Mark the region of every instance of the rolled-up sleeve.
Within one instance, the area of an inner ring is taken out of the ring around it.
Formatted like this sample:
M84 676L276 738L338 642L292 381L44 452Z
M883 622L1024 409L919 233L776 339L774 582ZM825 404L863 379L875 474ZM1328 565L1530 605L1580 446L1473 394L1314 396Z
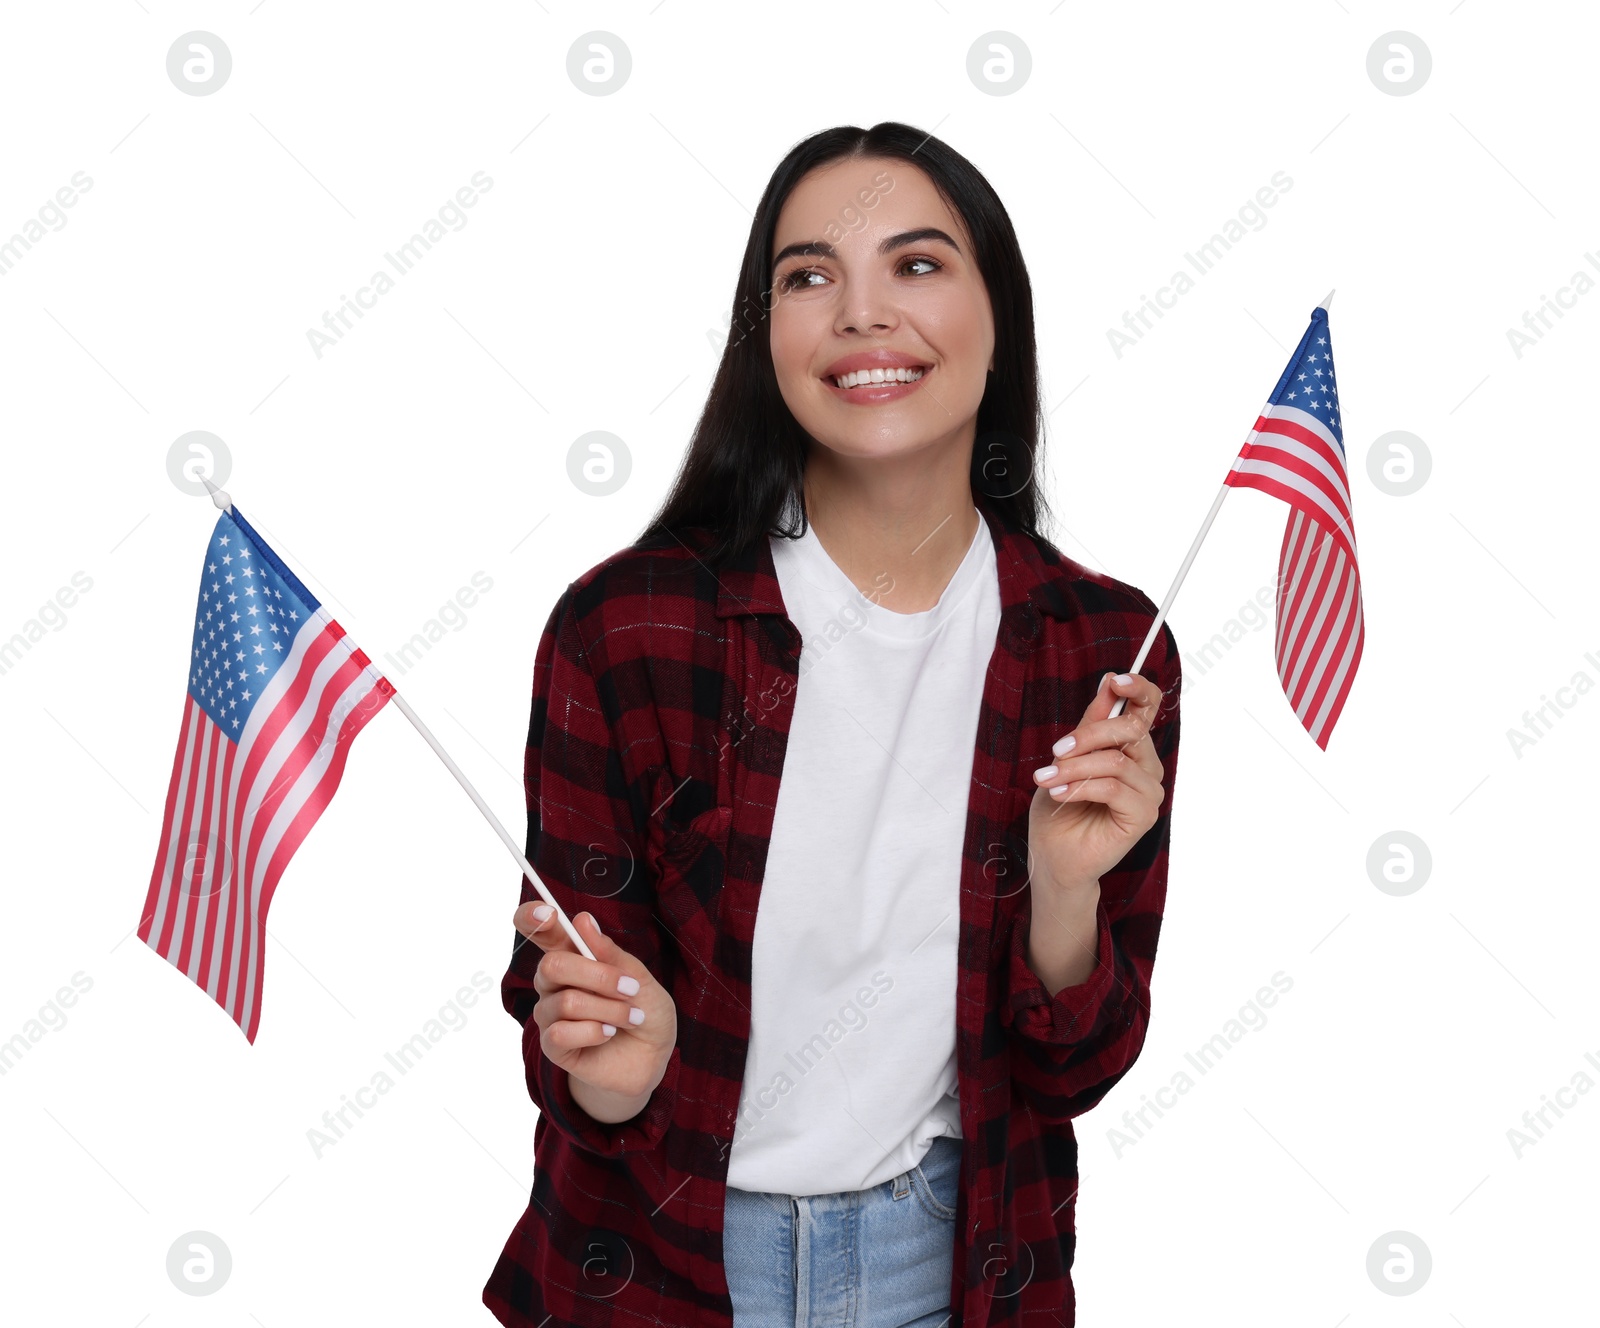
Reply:
M1150 1012L1150 985L1165 900L1179 740L1180 659L1171 629L1165 623L1140 674L1160 685L1164 699L1150 735L1163 769L1164 796L1156 822L1103 877L1095 918L1097 964L1086 980L1051 994L1027 962L1032 916L1032 891L1024 891L1005 942L1007 997L1000 1018L1009 1031L1013 1082L1028 1105L1044 1120L1060 1123L1095 1107L1134 1063L1143 1045Z
M587 910L623 949L641 960L670 991L646 861L646 816L640 781L630 777L619 732L619 700L613 687L601 687L579 631L575 586L569 585L549 616L536 651L532 705L524 768L528 824L525 856L568 917ZM597 1122L573 1098L569 1074L542 1055L539 1024L530 1017L539 997L532 984L543 950L517 933L501 987L503 1007L523 1026L522 1049L529 1095L547 1120L580 1147L604 1157L652 1149L660 1143L674 1111L680 1052L674 1047L663 1079L638 1115L617 1124ZM542 897L525 876L521 883L520 903Z

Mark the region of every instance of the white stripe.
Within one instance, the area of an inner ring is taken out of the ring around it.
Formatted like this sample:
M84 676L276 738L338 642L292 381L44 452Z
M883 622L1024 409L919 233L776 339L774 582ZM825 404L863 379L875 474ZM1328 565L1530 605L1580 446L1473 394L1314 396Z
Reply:
M240 845L248 840L236 839L234 832L234 809L238 801L240 784L256 739L267 720L300 672L311 643L319 636L332 619L319 607L296 634L286 659L258 698L236 745L233 768L224 809L226 841L234 862L233 885L240 883L243 863ZM219 914L218 924L213 934L211 970L207 985L208 994L216 1000L223 950L226 943L226 920ZM239 889L229 889L228 916L234 920L236 938L240 922Z
M332 620L326 612L319 607L295 635L288 654L278 672L272 677L259 697L237 741L234 772L230 787L228 803L231 809L235 801L246 758L262 728L279 701L295 680L311 644Z
M173 934L166 957L175 965L180 952L186 925L185 916L190 895L192 850L203 826L206 809L206 779L207 765L217 744L221 740L219 731L202 712L199 757L195 770L195 804L188 834L180 843L179 850L181 861L178 878L172 892L175 913Z
M1319 712L1312 731L1313 738L1320 741L1321 732L1335 701L1344 687L1344 680L1354 658L1363 628L1363 611L1358 582L1355 586L1355 618L1345 653L1331 682L1322 708Z
M1341 573L1347 561L1343 549L1337 549L1332 567L1325 578L1319 575L1313 597L1308 596L1305 606L1313 611L1312 618L1299 638L1299 646L1284 688L1291 697L1301 697L1307 685L1304 680L1307 668L1314 665L1313 652L1317 650L1316 642L1321 635L1341 579Z
M1276 606L1274 657L1278 656L1282 649L1285 630L1289 617L1287 609L1292 597L1292 588L1298 581L1309 555L1310 541L1301 535L1301 530L1309 521L1307 514L1300 508L1291 507L1287 531L1291 538L1286 539L1280 562L1279 573L1280 578ZM1292 569L1286 566L1292 558L1294 562ZM1310 523L1313 530L1318 529L1314 523Z
M1331 541L1322 541L1315 564L1303 580L1296 583L1294 590L1295 614L1293 622L1278 656L1280 682L1286 692L1293 697L1290 675L1298 672L1297 662L1307 649L1307 638L1304 629L1305 618L1317 601L1319 589L1323 584L1324 570L1328 561L1328 550L1333 547Z
M282 772L302 738L314 721L332 679L351 657L354 645L345 637L335 644L317 665L305 694L292 717L279 732L248 791L240 831L241 879L249 880L254 874L254 857L249 847L255 822L262 806L269 796L282 790L284 778Z
M210 914L216 871L225 873L232 860L231 848L220 829L224 772L228 747L226 737L218 728L216 764L208 794L211 816L207 845L205 874L198 895L196 912L192 923L194 938L187 974L198 986L200 965L203 954L206 921Z
M1309 709L1323 676L1329 668L1344 639L1343 632L1349 616L1352 583L1348 575L1348 569L1341 569L1341 574L1330 588L1324 602L1327 613L1334 618L1327 639L1327 643L1320 651L1310 676L1303 682L1295 712L1309 731L1310 727Z
M164 924L171 885L173 865L183 818L183 810L187 797L188 775L195 737L204 716L198 705L191 700L189 721L180 750L180 780L173 811L173 820L168 833L167 850L150 933L150 945L159 947L160 935Z
M1347 558L1341 548L1330 584L1325 588L1319 607L1317 619L1310 634L1312 641L1321 633L1322 625L1334 608L1335 597L1343 593L1326 642L1320 649L1309 677L1296 686L1301 699L1295 710L1304 724L1311 700L1340 643L1349 612L1350 588L1353 584Z
M1342 464L1330 459L1326 453L1294 438L1279 434L1252 433L1251 446L1271 447L1298 458L1310 468L1319 472L1326 478L1337 495L1343 512L1350 510L1350 497ZM1234 469L1243 471L1250 469L1249 458L1242 464L1236 464Z
M266 875L274 853L291 824L309 799L331 763L338 746L338 735L347 717L376 686L377 675L370 665L350 683L333 705L323 739L288 793L281 801L263 838L260 849L251 860L248 895L249 916L255 919ZM253 1011L259 944L258 928L251 927L241 1024L246 1029ZM347 637L341 643L347 658L355 646Z
M1322 420L1310 413L1295 407L1285 405L1268 406L1260 412L1260 417L1281 420L1299 425L1323 439L1335 455L1343 456L1343 449L1336 438Z
M305 695L288 723L279 731L248 790L238 834L235 881L243 884L254 872L250 844L255 822L263 801L277 789L283 767L313 720L331 678L351 656L349 638L343 638L332 647L315 668ZM236 980L242 949L244 931L248 928L253 932L253 913L249 906L249 889L235 890L232 912L236 920L228 968L230 996ZM243 1028L246 1024L234 1014Z
M1340 511L1329 506L1323 491L1299 474L1275 463L1252 459L1235 462L1234 469L1242 473L1258 474L1278 481L1286 487L1304 495L1313 514L1322 513L1327 519L1326 524L1336 526L1345 536L1353 553L1356 548L1353 530Z

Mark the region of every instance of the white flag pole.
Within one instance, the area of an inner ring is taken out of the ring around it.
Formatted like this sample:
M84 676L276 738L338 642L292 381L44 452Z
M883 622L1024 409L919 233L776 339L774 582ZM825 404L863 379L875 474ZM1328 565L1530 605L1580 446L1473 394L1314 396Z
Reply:
M1144 663L1181 585L1222 503L1232 486L1224 483L1205 518L1166 595L1129 672L1137 673ZM1118 697L1108 716L1113 719L1121 714L1126 703L1127 697Z
M1181 585L1226 495L1233 486L1224 483L1179 569L1144 640L1130 671L1135 674L1142 667ZM1107 717L1117 717L1122 713L1127 698L1119 696ZM1326 312L1335 292L1331 290L1319 306ZM1246 444L1255 431L1252 426L1251 434L1247 435Z
M421 735L460 784L495 831L543 899L556 910L556 917L581 954L593 960L595 956L527 861L521 850L503 825L425 724L399 693L395 691L390 698Z
M417 714L397 691L391 691L390 699L416 729L462 787L491 826L544 900L555 909L555 917L581 954L590 959L596 959L593 953L526 859L521 849L481 796ZM202 477L202 482L209 492L216 507L231 514L231 497L209 480Z

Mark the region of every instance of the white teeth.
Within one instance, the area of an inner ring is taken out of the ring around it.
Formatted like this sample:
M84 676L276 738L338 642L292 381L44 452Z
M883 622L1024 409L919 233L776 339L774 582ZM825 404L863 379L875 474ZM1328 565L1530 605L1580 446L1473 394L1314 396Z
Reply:
M838 387L849 388L868 383L899 382L912 382L918 380L926 371L922 368L874 368L834 376L833 381Z

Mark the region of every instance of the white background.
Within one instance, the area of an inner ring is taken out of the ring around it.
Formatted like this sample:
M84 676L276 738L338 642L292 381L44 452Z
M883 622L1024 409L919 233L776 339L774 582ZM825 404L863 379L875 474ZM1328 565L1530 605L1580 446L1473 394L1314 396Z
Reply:
M306 1135L480 971L496 986L511 947L517 871L443 769L392 708L358 740L339 796L287 872L271 913L263 1018L253 1048L213 1001L132 935L146 891L176 736L199 557L215 513L168 479L168 449L192 429L224 440L230 491L379 665L478 571L494 586L417 666L390 674L520 835L520 763L537 633L565 583L635 537L673 476L710 380L752 206L788 146L825 126L898 118L939 134L989 176L1016 222L1034 285L1049 424L1049 483L1062 551L1161 597L1311 309L1329 288L1368 624L1360 675L1326 753L1311 744L1276 686L1269 629L1247 632L1208 672L1189 665L1168 894L1147 1044L1127 1078L1082 1121L1077 1284L1082 1324L1491 1324L1592 1321L1600 1093L1589 1092L1519 1157L1506 1133L1600 1055L1592 950L1595 875L1577 849L1600 699L1590 688L1520 757L1507 732L1578 672L1600 682L1592 568L1594 441L1589 398L1600 298L1590 293L1519 357L1506 333L1600 252L1593 141L1596 21L1577 7L1493 3L1113 6L938 3L864 9L740 5L185 5L8 6L0 52L0 238L22 229L79 170L93 186L1 279L0 640L81 571L93 586L0 680L7 921L0 933L0 1040L22 1032L77 972L93 987L0 1078L6 1321L79 1325L489 1323L480 1290L528 1196L534 1128L513 1023L492 995L320 1159ZM1286 509L1245 490L1226 502L1170 616L1189 657L1273 577ZM1134 348L1115 355L1106 334L1280 170L1294 187ZM306 334L480 170L494 187L337 345L316 356ZM1119 1150L1109 1133L1281 970L1294 986L1142 1139ZM568 47L593 28L615 33L632 53L632 76L611 96L584 95L565 72ZM227 1242L234 1271L213 1297L181 1295L165 1271L173 1240L199 1229ZM1412 95L1385 95L1367 75L1367 50L1390 30L1413 32L1432 52L1432 76ZM568 480L568 448L592 429L623 438L633 474L614 496L589 497ZM197 28L227 43L233 72L211 96L184 95L166 75L167 49ZM1386 494L1367 473L1374 440L1401 429L1425 441L1433 472L1411 496ZM996 28L1029 50L1032 75L1012 95L986 95L967 75L968 48ZM1399 1230L1428 1246L1433 1272L1411 1295L1384 1295L1366 1272L1372 1243ZM1423 888L1399 898L1374 887L1367 855L1395 830L1421 838L1433 860Z

